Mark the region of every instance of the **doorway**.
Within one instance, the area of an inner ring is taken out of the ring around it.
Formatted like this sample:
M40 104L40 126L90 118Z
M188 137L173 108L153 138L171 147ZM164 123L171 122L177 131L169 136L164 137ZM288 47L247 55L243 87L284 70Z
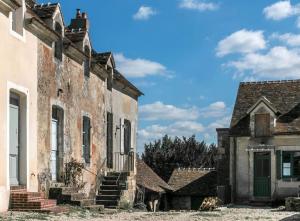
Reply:
M254 153L254 196L257 197L270 197L271 193L271 161L270 159L271 157L269 152L264 152L260 153Z

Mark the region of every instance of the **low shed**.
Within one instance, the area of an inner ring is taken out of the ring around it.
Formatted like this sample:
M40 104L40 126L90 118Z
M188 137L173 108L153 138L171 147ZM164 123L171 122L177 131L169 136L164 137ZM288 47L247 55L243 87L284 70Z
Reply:
M157 207L164 210L167 208L166 195L167 192L171 192L172 191L172 187L171 187L161 178L142 160L141 159L137 159L137 174L136 178L137 188L137 200L141 200L147 205L149 209L153 210L153 208L150 208L151 203L153 204L156 202Z
M213 169L188 168L179 168L174 170L169 180L168 184L173 188L173 192L168 194L168 200L170 204L171 209L176 210L198 210L204 198L211 196L216 196L217 178L217 172Z

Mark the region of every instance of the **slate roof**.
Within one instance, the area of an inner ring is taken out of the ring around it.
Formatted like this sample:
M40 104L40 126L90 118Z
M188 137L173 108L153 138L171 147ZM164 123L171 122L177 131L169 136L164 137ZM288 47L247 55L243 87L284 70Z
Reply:
M300 133L300 80L285 80L283 81L272 81L250 82L242 82L239 87L235 105L231 122L230 129L230 134L235 135L248 136L250 133L249 125L250 121L250 117L247 111L260 99L264 97L268 100L273 107L278 111L278 118L276 127L274 133L279 134Z
M145 95L142 92L129 81L116 69L114 69L114 80L116 80L122 82L132 89L133 90L137 92L139 96L141 95Z
M144 187L149 190L156 192L161 193L172 190L172 188L154 172L143 160L139 159L137 159L137 172L136 179L137 185L143 186Z
M84 39L86 35L86 31L85 30L73 29L65 29L65 36L70 40L75 43L80 42L82 42Z
M179 168L174 170L168 182L168 183L173 189L175 194L182 195L201 195L210 196L215 194L216 188L217 179L216 172L215 170L206 170L198 168Z
M44 19L51 18L53 15L58 5L58 3L51 3L53 4L47 3L49 4L45 4L33 5L32 10L36 13L39 18ZM31 4L32 6L32 3Z

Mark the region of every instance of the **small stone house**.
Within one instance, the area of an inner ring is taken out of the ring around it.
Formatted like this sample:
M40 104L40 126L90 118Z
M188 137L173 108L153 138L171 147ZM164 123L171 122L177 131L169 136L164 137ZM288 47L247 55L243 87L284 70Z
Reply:
M93 48L89 33L90 25L87 14L78 10L69 24L65 19L58 3L39 4L34 0L0 0L0 27L1 33L0 50L0 131L0 148L1 152L0 161L0 211L7 211L10 197L14 190L21 191L25 198L31 197L32 193L41 192L48 194L49 188L57 183L63 183L65 175L65 165L73 159L84 165L82 182L86 183L84 190L87 196L95 197L99 188L98 178L104 176L109 172L126 172L128 176L126 199L132 203L134 199L136 167L135 161L138 106L138 98L143 94L118 71L111 52L98 52ZM35 205L55 206L55 201L43 201L39 200Z
M191 168L179 168L174 170L168 182L174 191L168 194L169 208L173 210L198 210L200 207L202 202L205 197L216 196L217 178L217 172L213 169Z
M251 82L241 83L239 87L231 121L230 128L226 129L218 129L218 140L223 140L220 147L230 151L228 160L231 191L231 198L233 202L269 201L281 200L289 196L296 196L299 190L300 180L300 92L300 80L288 80L284 81L273 81Z

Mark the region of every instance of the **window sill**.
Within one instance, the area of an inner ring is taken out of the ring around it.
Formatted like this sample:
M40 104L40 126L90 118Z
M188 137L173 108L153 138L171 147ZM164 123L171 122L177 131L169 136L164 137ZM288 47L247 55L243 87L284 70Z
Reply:
M300 182L300 177L283 177L282 180L284 182Z

